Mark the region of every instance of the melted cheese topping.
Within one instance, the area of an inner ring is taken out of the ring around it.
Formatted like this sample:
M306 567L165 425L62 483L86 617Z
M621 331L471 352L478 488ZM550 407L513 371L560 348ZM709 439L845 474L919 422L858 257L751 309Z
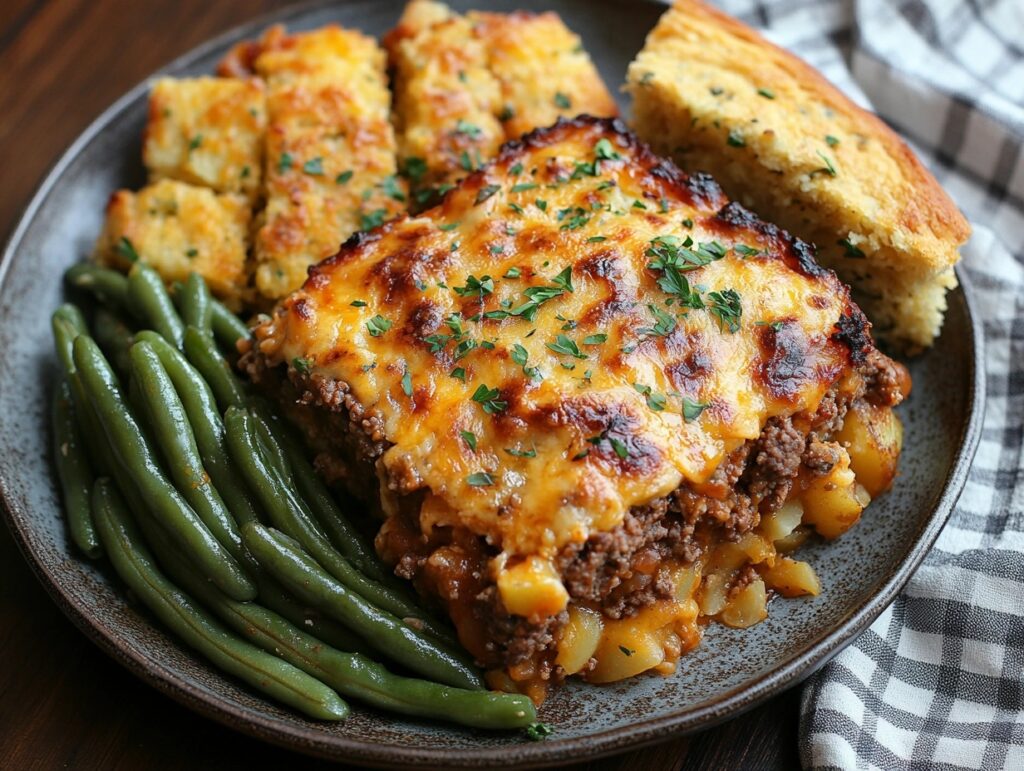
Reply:
M685 481L715 494L709 480L726 452L759 434L767 418L814 408L827 388L849 368L850 350L835 326L850 309L848 294L831 273L820 270L789 237L730 204L707 178L690 179L646 152L612 122L579 120L558 125L506 149L495 164L469 178L425 216L396 220L347 245L337 256L315 267L303 288L289 297L258 334L269 361L342 382L364 410L363 424L389 445L377 462L386 504L396 495L422 493L421 528L456 524L485 537L503 551L492 567L498 573L513 569L527 555L548 559L563 545L615 527L629 508L666 495ZM668 272L651 266L656 245L674 236L680 249L724 255L682 274L707 307L729 290L737 294L742 312L730 332L729 316L681 304L658 283ZM523 309L535 287L554 287L532 315ZM546 572L533 560L530 571Z

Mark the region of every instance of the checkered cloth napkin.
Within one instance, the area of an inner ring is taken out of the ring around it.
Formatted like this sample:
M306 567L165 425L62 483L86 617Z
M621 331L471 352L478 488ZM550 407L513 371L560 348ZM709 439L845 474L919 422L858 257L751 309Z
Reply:
M962 254L986 334L987 407L980 447L958 506L932 552L894 604L855 642L809 681L803 692L800 743L804 767L854 769L1024 769L1024 41L1024 0L716 0L718 4L813 64L857 102L874 110L907 138L974 225L974 235Z

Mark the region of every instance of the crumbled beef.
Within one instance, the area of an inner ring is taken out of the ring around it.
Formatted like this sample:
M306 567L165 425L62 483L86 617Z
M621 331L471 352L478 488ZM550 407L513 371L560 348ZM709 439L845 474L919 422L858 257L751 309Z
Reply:
M568 614L564 611L556 615L534 622L526 618L509 614L505 609L498 595L496 586L491 585L478 594L473 609L474 615L487 631L486 646L489 664L497 663L509 667L531 659L537 663L542 678L549 677L553 666L550 654L553 650L557 634L568 619Z
M901 366L877 350L873 350L867 357L860 370L866 382L865 398L868 402L876 406L896 406L903 398L901 386L903 379L903 371Z

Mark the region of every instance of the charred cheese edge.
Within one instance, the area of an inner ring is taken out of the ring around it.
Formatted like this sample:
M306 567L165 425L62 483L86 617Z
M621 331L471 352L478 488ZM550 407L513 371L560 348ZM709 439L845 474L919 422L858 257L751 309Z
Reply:
M395 139L389 119L390 101L383 52L375 40L360 33L331 25L313 31L285 35L280 29L270 30L256 51L246 51L254 71L267 82L269 123L265 157L266 201L255 243L255 287L264 298L275 299L302 285L308 267L335 252L341 242L357 230L373 227L404 208L407 195L396 174Z
M255 333L260 352L271 365L286 364L294 377L328 381L359 403L362 421L386 447L377 461L384 512L395 512L398 496L422 495L419 522L424 531L447 525L466 528L501 550L491 565L499 588L525 571L553 578L549 561L563 545L615 527L628 509L668 494L685 480L700 490L729 451L759 435L770 417L811 410L870 348L866 321L834 274L816 265L811 248L728 201L707 176L687 176L646 149L616 121L577 118L507 144L494 163L468 177L435 208L418 217L407 216L351 238L338 254L315 267L303 288L289 296Z

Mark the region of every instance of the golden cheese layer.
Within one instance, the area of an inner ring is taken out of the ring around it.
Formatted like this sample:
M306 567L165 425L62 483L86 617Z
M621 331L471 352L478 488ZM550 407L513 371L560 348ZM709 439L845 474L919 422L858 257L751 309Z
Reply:
M309 278L256 334L270 364L285 363L311 380L336 380L363 409L362 425L387 447L377 462L385 511L394 511L395 496L422 494L421 528L456 524L483 536L500 549L498 582L558 582L548 560L562 545L617 526L628 509L672 492L684 480L701 488L730 449L759 435L769 417L811 409L869 345L864 320L835 276L814 263L811 248L727 201L710 177L687 175L652 154L614 121L578 118L507 144L495 162L467 178L435 208L353 237L337 255L313 268Z
M300 286L310 265L335 252L342 241L357 230L372 227L404 208L406 193L396 174L395 141L389 118L390 102L383 52L372 38L333 25L312 31L285 36L279 28L270 31L252 55L254 71L267 81L269 124L266 143L265 168L267 204L256 239L255 288L266 298L275 299Z

